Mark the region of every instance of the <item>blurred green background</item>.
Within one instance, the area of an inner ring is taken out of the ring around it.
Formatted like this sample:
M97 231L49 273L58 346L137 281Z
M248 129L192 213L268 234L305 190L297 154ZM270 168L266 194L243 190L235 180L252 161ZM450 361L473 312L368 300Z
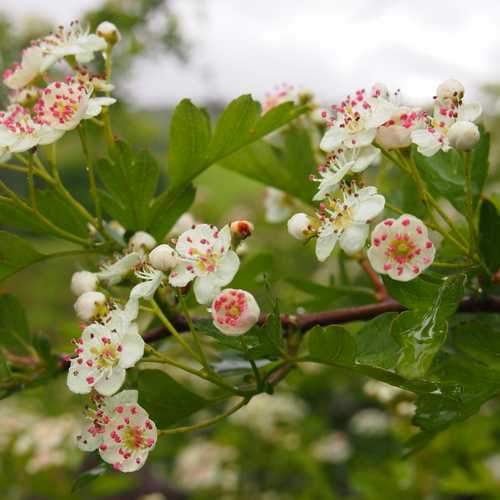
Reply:
M121 499L164 500L176 499L275 500L353 499L368 500L500 499L500 404L493 399L477 415L441 434L423 452L404 458L404 443L414 432L410 422L413 409L412 395L378 382L365 380L343 371L309 365L291 375L274 396L261 395L239 414L215 427L189 435L174 436L160 440L146 467L134 475L108 473L72 492L76 478L99 463L96 457L83 455L73 445L72 437L80 426L81 399L67 392L63 377L46 386L18 394L0 402L0 498L7 500ZM191 213L196 219L220 225L241 217L254 221L257 229L244 258L242 273L254 275L265 271L275 290L279 292L282 309L291 312L301 309L316 310L368 301L366 294L347 298L328 289L333 271L330 264L318 266L309 247L301 247L288 237L284 224L272 225L264 220L264 186L216 166L197 179L197 197ZM189 64L191 46L174 11L162 0L138 0L130 10L127 2L103 2L101 6L86 13L85 20L94 27L102 20L112 20L120 29L124 38L115 58L114 79L120 99L111 112L117 134L137 147L152 149L165 171L169 109L139 110L120 95L120 81L126 78L131 62L150 48ZM35 265L9 279L2 287L20 298L28 312L31 329L49 336L61 352L69 351L71 338L79 333L68 285L73 271L95 266L93 259L67 258ZM35 17L21 29L12 25L0 12L0 59L3 67L12 63L29 40L50 31L50 25ZM88 205L86 177L76 135L67 133L57 150L64 182L80 201ZM498 145L493 148L490 193L498 189ZM355 269L349 268L349 279L335 284L369 285ZM493 114L486 120L496 146L500 126ZM2 177L21 193L25 188L23 179L2 173ZM166 16L162 31L152 30L146 20L154 16ZM103 145L93 129L92 152L98 155ZM262 304L268 306L264 285L255 290ZM37 247L50 250L55 243L35 238ZM216 115L225 103L210 102L210 112ZM499 89L491 86L484 90L494 97ZM313 275L318 286L304 284ZM195 418L205 420L206 413Z

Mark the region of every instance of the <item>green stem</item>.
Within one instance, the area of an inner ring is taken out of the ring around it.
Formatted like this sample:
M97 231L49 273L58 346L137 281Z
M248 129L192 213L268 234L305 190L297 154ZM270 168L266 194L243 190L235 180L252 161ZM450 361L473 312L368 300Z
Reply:
M102 113L103 122L106 140L109 148L113 148L115 145L114 137L112 129L111 121L108 107L104 107ZM110 83L112 70L111 57L112 48L109 44L104 54L105 66L105 78L106 82ZM110 96L110 92L106 91L106 96Z
M154 299L150 301L150 302L154 311L157 316L167 329L185 349L188 352L198 361L203 365L200 357L182 337L182 336L176 329L168 319Z
M34 163L33 156L32 154L31 160L28 167L28 185L30 202L31 206L35 211L37 210L36 191L34 180L34 172L33 174L34 167Z
M257 392L261 392L263 385L263 383L260 372L254 360L251 358L246 340L244 335L240 336L240 341L243 349L250 364L256 380Z
M7 163L0 163L0 168L17 172L28 174L29 169L25 167L20 166Z
M210 373L211 369L204 352L202 348L201 342L198 333L195 328L188 308L186 304L183 296L181 292L179 292L178 297L181 308L183 312L190 331L194 340L197 349L199 354L200 359L205 369Z
M89 181L90 193L94 203L96 213L97 221L97 229L102 232L102 215L99 197L97 191L95 175L93 162L90 155L88 145L86 130L85 124L82 122L78 127L81 144L84 155L86 160L87 170Z
M245 397L237 404L229 409L225 412L213 418L203 422L189 426L187 426L170 429L159 430L158 433L161 435L165 435L179 433L189 432L206 428L222 420L235 413L249 402L251 398L249 397Z

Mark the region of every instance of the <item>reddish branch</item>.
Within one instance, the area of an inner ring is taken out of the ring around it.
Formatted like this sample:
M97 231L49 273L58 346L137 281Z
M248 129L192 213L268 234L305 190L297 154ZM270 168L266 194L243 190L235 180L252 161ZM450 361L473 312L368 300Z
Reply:
M368 320L387 312L400 312L406 309L394 299L389 298L381 302L355 307L342 308L334 310L300 315L282 315L281 322L285 332L293 328L305 333L314 326L325 326L363 320ZM490 296L486 297L465 297L461 302L458 308L458 312L467 313L500 313L500 297ZM147 343L153 343L171 335L162 325L146 332L143 337ZM179 332L189 331L188 324L182 315L176 315L168 318ZM267 320L267 315L262 315L259 322L262 326ZM63 367L69 366L69 361L60 360ZM201 318L194 318L195 322Z

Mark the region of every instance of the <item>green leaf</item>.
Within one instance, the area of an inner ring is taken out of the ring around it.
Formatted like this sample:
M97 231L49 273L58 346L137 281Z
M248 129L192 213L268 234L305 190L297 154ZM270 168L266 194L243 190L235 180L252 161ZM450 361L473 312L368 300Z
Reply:
M308 129L303 126L293 124L282 131L283 145L279 146L272 145L263 141L259 141L244 148L219 162L223 167L237 172L245 176L281 190L309 204L315 192L315 185L309 179L310 174L313 173L317 161L315 156Z
M464 289L465 277L462 273L457 275L444 278L440 283L431 282L420 277L416 279L406 282L401 282L384 277L384 283L390 296L394 298L401 304L409 309L420 311L425 311L432 307L436 304L436 300L439 300L439 307L437 311L438 317L446 319L455 313L459 303L464 294Z
M160 242L174 225L182 214L189 210L195 199L196 192L192 185L189 185L185 188L166 191L159 196L153 201L152 206L151 220L147 229L149 233L153 235Z
M355 340L347 330L339 326L332 325L327 327L323 327L317 326L310 330L308 334L308 347L310 355L317 360L327 363L333 363L341 365L351 365L354 360L356 349L356 344Z
M8 232L0 231L0 281L3 280L30 265L45 258L45 256L37 251L25 240L20 237Z
M452 150L445 153L441 151L431 157L427 157L417 153L415 146L412 151L417 167L429 190L435 195L440 195L447 199L454 207L462 213L465 213L466 204L465 199L465 184L463 159L456 150Z
M88 486L99 477L103 475L107 472L111 471L109 464L101 463L95 467L81 474L75 481L71 489L72 494L73 493Z
M273 310L262 327L257 327L255 330L257 336L263 349L262 356L266 355L275 356L280 356L282 352L284 344L279 305L278 301L275 300Z
M30 348L32 341L31 335L24 308L15 296L8 294L2 294L0 297L0 346L12 352L25 354L30 352Z
M356 364L391 370L395 367L399 356L399 345L392 336L390 332L392 324L398 314L390 312L376 317L366 323L356 335L357 352L356 359Z
M149 152L145 151L135 154L124 142L118 142L112 160L102 159L96 163L96 171L104 186L106 191L99 190L103 205L108 214L123 224L127 229L136 230L147 228L151 215L151 202L155 192L159 176L159 167L155 159Z
M169 135L170 139L168 156L169 166L168 170L171 181L171 190L188 184L198 175L211 165L220 161L227 156L248 145L257 141L264 136L288 123L307 110L307 107L298 107L289 102L284 103L265 114L261 115L260 104L249 95L243 95L231 102L220 115L212 135L210 135L210 127L207 115L204 111L194 106L190 101L184 100L178 105L172 117Z
M168 170L172 190L189 182L204 167L204 160L207 154L211 135L209 118L202 110L198 108L188 99L183 99L177 106L173 112L169 133Z
M241 288L249 290L253 290L264 281L264 276L269 279L272 278L273 270L275 265L274 256L272 253L265 252L252 256L245 257L237 274L231 283L231 288Z
M139 402L149 414L152 419L160 429L165 428L189 416L210 404L210 402L187 389L163 371L155 370L140 370L138 380Z
M487 266L492 272L496 272L500 267L500 216L494 204L486 199L481 203L479 229L479 244L481 254Z
M21 208L6 200L0 200L0 225L12 228L29 231L40 234L44 234L50 231L45 225L41 223L38 219L34 218L32 213Z

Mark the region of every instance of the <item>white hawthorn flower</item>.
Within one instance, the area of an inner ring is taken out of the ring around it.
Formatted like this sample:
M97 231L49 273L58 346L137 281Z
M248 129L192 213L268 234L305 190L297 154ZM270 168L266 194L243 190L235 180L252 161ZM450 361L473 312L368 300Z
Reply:
M143 254L147 253L153 249L157 244L157 243L154 237L148 233L144 231L137 231L130 239L128 243L129 250L136 253Z
M233 336L242 335L252 328L257 322L260 316L260 309L253 295L243 290L235 289L224 289L213 301L211 307L211 312L214 326L225 335Z
M102 395L107 396L111 395L118 391L124 382L127 368L131 368L142 358L144 351L144 341L139 334L137 325L130 322L128 316L122 311L116 308L105 318L104 323L93 323L86 327L76 345L75 353L76 357L72 359L67 378L68 387L73 392L80 394L89 393L93 388Z
M117 100L109 97L91 97L94 90L92 86L86 86L72 79L69 83L57 81L52 83L43 90L42 95L33 108L35 115L35 121L40 124L49 126L54 129L66 132L75 128L79 125L82 120L92 118L100 114L102 107L111 105Z
M447 105L451 104L458 105L462 100L464 96L465 90L463 84L457 80L453 79L448 79L440 84L437 89L436 93L436 97L438 101L442 104Z
M101 266L101 270L99 272L95 273L99 280L105 282L109 286L115 285L121 281L131 272L137 268L142 261L142 256L137 252L132 252L123 256L113 263L109 264L105 264Z
M176 252L169 245L165 244L161 244L154 248L150 253L148 257L148 261L151 266L156 269L165 272L172 270L178 263L178 258Z
M121 39L121 34L116 25L108 21L104 21L97 26L96 33L99 37L103 38L108 44L112 46L118 43Z
M290 216L295 205L293 199L287 193L271 187L266 187L264 202L265 212L265 218L268 223L279 223L285 221Z
M480 141L480 135L479 128L473 122L465 121L460 121L453 124L448 131L448 138L451 146L456 149L462 151L469 151Z
M79 319L87 323L104 317L108 314L109 310L108 302L106 297L103 293L95 291L87 291L79 296L74 305L75 312Z
M92 451L99 450L100 457L106 462L112 464L115 469L124 472L131 472L139 470L145 463L149 453L155 446L157 439L157 431L156 426L147 413L137 402L138 398L138 391L128 390L109 398L105 398L97 403L96 409L89 410L87 415L88 423L84 428L81 434L76 437L78 447L84 451Z
M421 220L411 215L404 214L397 219L387 219L377 225L372 233L371 240L371 246L368 251L368 258L375 271L382 274L387 274L393 279L399 281L408 281L414 279L433 263L435 252L435 248L428 236L427 228Z
M44 145L52 143L58 140L64 133L64 131L57 130L49 126L38 123L32 119L29 111L21 106L13 104L8 107L6 111L0 111L0 148L5 148L12 153L20 153L31 149L39 144Z
M331 153L324 164L318 166L318 177L311 177L311 180L319 183L319 190L313 198L314 201L322 200L329 194L336 191L343 178L350 172L358 173L363 171L380 158L380 150L371 145L360 148L346 149L340 148Z
M393 104L381 96L377 96L367 97L364 89L355 91L354 96L348 96L338 105L333 106L334 115L327 120L328 128L321 141L320 146L323 151L330 152L340 147L355 148L370 145L376 136L377 127L389 120L393 113L395 108Z
M412 140L418 147L418 152L425 156L432 156L441 150L445 152L450 150L452 146L449 139L449 132L452 126L461 122L473 122L481 115L482 109L480 103L463 103L463 89L461 92L455 83L454 85L448 84L449 89L445 92L438 89L438 98L434 110L433 116L427 118L426 124L425 128L418 130L412 131Z
M46 70L56 62L61 59L68 56L74 56L79 64L85 64L90 62L94 57L94 52L103 52L106 48L106 41L95 34L91 34L88 29L83 29L78 21L72 21L68 30L61 26L53 33L35 42L42 50L44 55L44 63L42 67L42 71Z
M3 74L3 83L9 88L13 90L19 90L31 83L35 79L44 71L45 56L41 48L36 46L32 46L25 49L22 54L21 62L15 64L10 68L5 70Z
M231 234L228 225L219 230L214 225L198 224L193 228L181 234L176 244L176 251L179 262L169 275L169 284L174 287L183 287L193 280L195 297L200 304L209 304L223 286L227 285L233 278L239 267L240 262L238 256L231 248Z
M300 214L303 221L302 225L304 237L317 236L316 253L318 260L322 262L328 258L338 242L341 248L348 254L354 254L362 249L368 236L370 220L374 218L382 212L385 204L385 197L377 193L376 187L365 187L359 190L353 182L350 187L342 185L342 199L328 198L326 203L322 205L316 217L303 218L304 214ZM289 220L289 232L295 236L291 230Z
M161 271L145 266L144 269L135 273L136 276L143 281L133 287L130 293L129 299L125 307L125 313L129 318L134 319L137 317L139 310L139 305L140 299L149 300L153 299L154 295L159 287L160 287L165 276L162 271Z
M96 290L98 285L98 277L94 273L87 271L80 271L74 273L71 280L71 290L74 295L79 296L87 292L91 292Z

